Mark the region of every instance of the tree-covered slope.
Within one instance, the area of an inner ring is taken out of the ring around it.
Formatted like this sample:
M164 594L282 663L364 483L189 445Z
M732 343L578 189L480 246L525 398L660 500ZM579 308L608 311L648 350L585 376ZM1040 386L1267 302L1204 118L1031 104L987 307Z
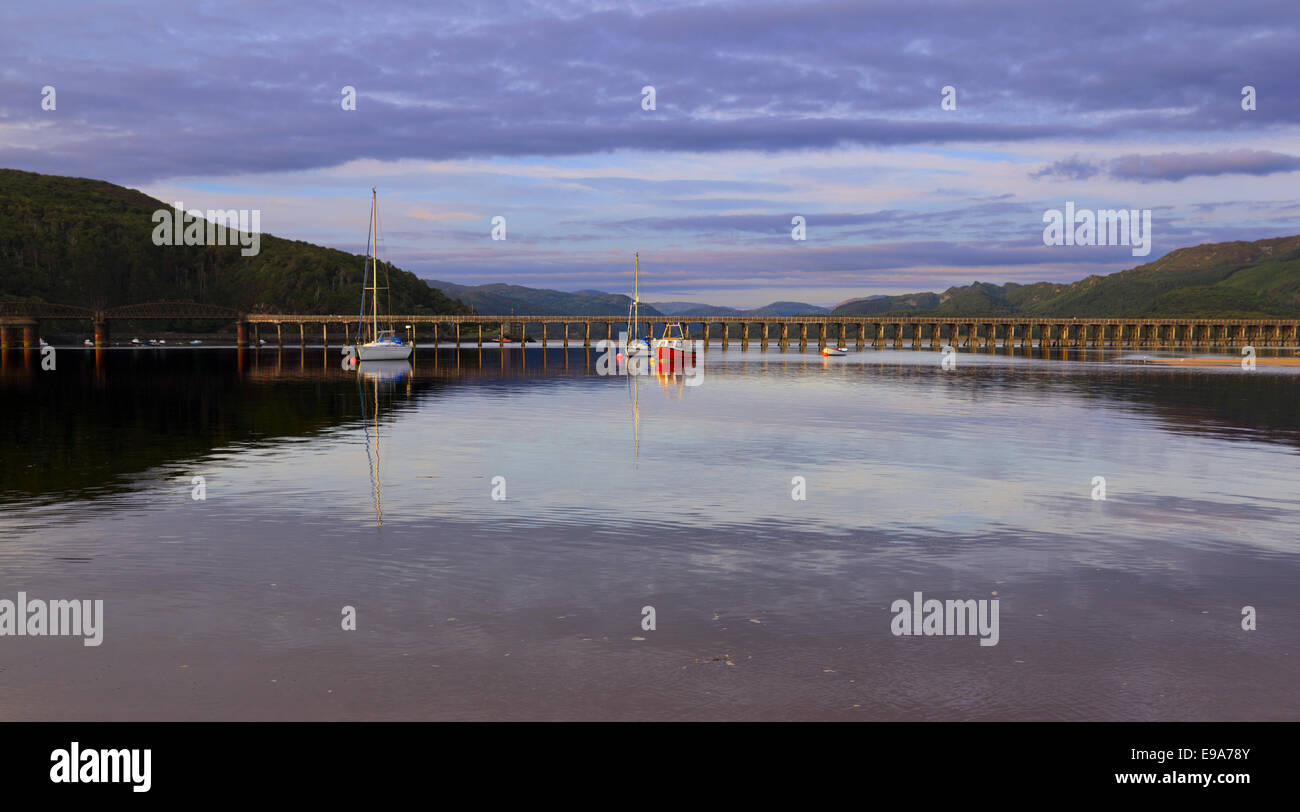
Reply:
M101 181L0 169L0 299L29 299L84 306L101 307L164 300L198 301L254 312L351 313L359 307L364 261L362 256L262 233L257 256L241 256L240 245L214 246L155 245L153 212L172 207L140 192ZM467 313L470 308L429 286L413 274L381 262L381 275L386 266L391 290L391 312L411 314Z
M1052 317L1125 317L1150 316L1187 317L1300 317L1300 235L1249 242L1216 243L1180 249L1145 265L1103 276L1093 276L1068 284L1042 282L1028 285L976 283L949 288L941 294L920 293L848 302L835 309L834 315L872 315L926 311L941 315L1038 315Z

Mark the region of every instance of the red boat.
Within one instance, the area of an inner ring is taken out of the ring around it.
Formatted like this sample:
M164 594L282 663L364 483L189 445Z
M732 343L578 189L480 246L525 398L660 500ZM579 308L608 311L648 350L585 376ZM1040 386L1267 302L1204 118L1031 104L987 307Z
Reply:
M664 371L670 371L687 363L695 363L695 351L693 346L680 323L669 323L664 325L664 330L660 337L652 341L652 345L657 362L667 367Z

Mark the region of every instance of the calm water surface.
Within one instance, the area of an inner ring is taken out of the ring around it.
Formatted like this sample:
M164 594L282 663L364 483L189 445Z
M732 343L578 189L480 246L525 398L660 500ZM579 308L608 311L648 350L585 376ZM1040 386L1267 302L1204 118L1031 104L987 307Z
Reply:
M932 351L868 350L829 360L809 353L712 348L701 381L597 376L595 350L420 350L413 368L343 371L337 350L58 350L56 371L42 371L36 353L5 352L0 370L0 597L104 599L104 644L85 648L77 638L0 637L0 719L1300 719L1300 369L1173 369L1127 363L1119 353L962 352L949 372ZM890 603L918 591L937 599L999 599L1000 643L981 648L976 637L893 637ZM1241 630L1242 606L1257 609L1258 630ZM655 606L657 629L641 630L642 606ZM357 630L341 629L342 607L356 608ZM1093 477L1106 477L1106 501L1093 500ZM206 500L192 499L194 476L204 477ZM795 476L806 481L806 500L792 500Z

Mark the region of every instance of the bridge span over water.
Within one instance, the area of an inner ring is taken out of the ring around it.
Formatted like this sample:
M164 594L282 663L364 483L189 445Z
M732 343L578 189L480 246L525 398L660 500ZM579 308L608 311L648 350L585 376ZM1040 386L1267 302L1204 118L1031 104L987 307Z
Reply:
M1025 316L948 316L921 315L847 316L828 315L757 317L732 315L640 318L638 334L659 336L665 323L681 323L693 337L719 342L724 351L734 342L747 350L752 342L762 347L836 343L863 346L970 346L1165 348L1194 347L1300 347L1300 319L1176 318L1048 318ZM33 302L0 302L0 346L37 347L41 321L85 320L92 327L96 346L108 345L110 321L219 321L233 326L237 345L261 342L263 329L279 344L335 341L342 343L353 341L361 320L354 314L243 313L229 308L190 302L158 302L98 309ZM385 319L417 342L438 340L483 345L531 339L542 345L615 340L629 328L626 316L557 315L439 315L397 314Z

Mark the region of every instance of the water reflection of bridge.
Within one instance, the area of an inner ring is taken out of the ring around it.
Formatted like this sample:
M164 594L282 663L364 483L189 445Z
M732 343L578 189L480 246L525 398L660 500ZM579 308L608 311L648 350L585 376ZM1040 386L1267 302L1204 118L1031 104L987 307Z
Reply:
M666 322L682 322L694 336L720 342L725 351L733 341L746 350L752 342L766 349L772 342L780 346L836 343L875 347L968 346L1163 348L1196 347L1300 347L1300 319L1171 318L1044 318L1024 316L820 316L785 317L706 316L642 318L638 323L657 336ZM167 320L205 320L234 324L238 346L261 342L262 328L273 329L277 346L293 342L295 326L299 345L306 345L309 333L326 345L332 336L347 343L357 334L357 315L242 313L230 308L190 302L158 302L97 309L35 302L0 302L0 346L37 346L41 320L84 320L93 324L95 345L108 345L110 321ZM569 346L570 340L589 348L595 340L614 340L628 325L623 316L411 315L390 316L395 325L411 327L413 338L468 343L480 347L513 335L515 344L533 326L540 326L539 343ZM557 326L561 330L559 338L550 335Z

